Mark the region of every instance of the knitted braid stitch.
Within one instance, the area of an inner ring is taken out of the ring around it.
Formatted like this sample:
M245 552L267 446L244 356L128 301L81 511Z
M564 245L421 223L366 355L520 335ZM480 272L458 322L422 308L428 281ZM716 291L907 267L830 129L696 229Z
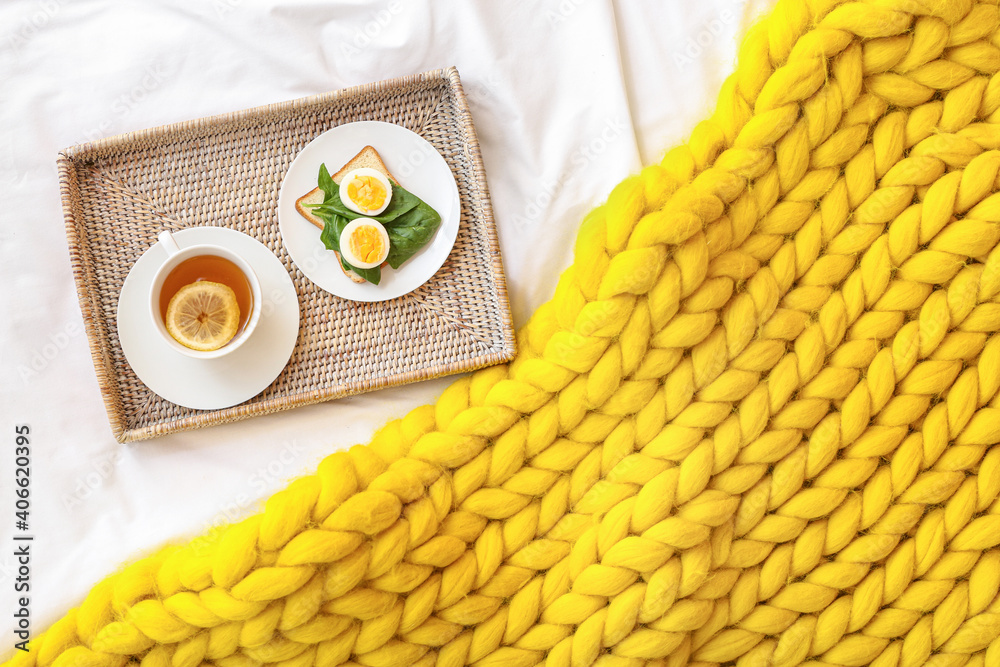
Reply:
M1000 665L1000 335L1000 11L995 3L919 0L852 2L783 0L745 38L737 70L724 85L715 115L695 128L689 142L620 184L582 223L573 264L520 334L517 359L458 380L437 401L389 424L367 445L329 455L317 470L270 498L262 514L138 561L95 586L86 599L8 664L101 666L512 665Z

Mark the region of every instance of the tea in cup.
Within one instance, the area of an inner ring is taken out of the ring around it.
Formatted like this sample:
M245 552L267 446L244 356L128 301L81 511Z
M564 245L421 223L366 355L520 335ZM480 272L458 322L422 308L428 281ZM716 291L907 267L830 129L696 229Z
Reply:
M169 346L187 356L204 359L221 357L235 351L250 337L260 318L261 306L261 292L258 278L249 263L238 254L223 246L215 244L200 244L181 248L168 230L157 237L168 256L157 270L151 284L149 308L154 325Z

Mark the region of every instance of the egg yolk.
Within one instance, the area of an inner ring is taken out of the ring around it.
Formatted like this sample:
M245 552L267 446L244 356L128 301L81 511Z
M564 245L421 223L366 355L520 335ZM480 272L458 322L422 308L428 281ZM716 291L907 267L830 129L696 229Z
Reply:
M383 241L377 230L370 226L362 226L354 230L349 239L350 247L353 254L362 262L368 263L378 261L382 254L383 250Z
M378 209L385 202L387 194L384 186L377 178L370 176L355 176L348 185L347 191L350 199L360 208L365 212Z

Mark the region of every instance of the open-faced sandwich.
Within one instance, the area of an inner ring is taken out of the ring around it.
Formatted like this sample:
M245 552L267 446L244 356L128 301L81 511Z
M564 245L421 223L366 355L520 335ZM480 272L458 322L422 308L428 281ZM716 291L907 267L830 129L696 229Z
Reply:
M371 146L366 146L331 177L324 163L320 168L317 187L296 200L295 208L305 218L322 230L320 237L325 246L335 253L344 272L354 282L379 284L382 270L386 265L395 270L431 240L441 223L440 215L422 200L402 187L390 173L377 150Z

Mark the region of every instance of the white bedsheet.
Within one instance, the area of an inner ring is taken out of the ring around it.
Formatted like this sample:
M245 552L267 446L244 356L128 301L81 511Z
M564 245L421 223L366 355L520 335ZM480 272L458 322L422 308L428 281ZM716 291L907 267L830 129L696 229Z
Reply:
M113 440L97 383L73 283L59 200L55 160L58 149L90 139L220 113L452 65L457 65L469 98L488 176L516 327L552 294L559 273L571 262L573 241L582 216L605 198L614 185L686 138L696 122L711 113L721 82L733 70L739 38L768 0L671 0L659 3L595 0L504 2L212 0L131 3L97 0L3 0L0 14L0 415L0 658L13 651L17 571L13 535L31 534L30 587L31 634L37 634L81 600L95 583L121 565L169 541L183 540L257 510L269 495L337 449L366 442L381 424L435 398L451 379L424 382L225 425L120 446ZM30 527L26 534L15 529L15 427L24 423L31 428Z

